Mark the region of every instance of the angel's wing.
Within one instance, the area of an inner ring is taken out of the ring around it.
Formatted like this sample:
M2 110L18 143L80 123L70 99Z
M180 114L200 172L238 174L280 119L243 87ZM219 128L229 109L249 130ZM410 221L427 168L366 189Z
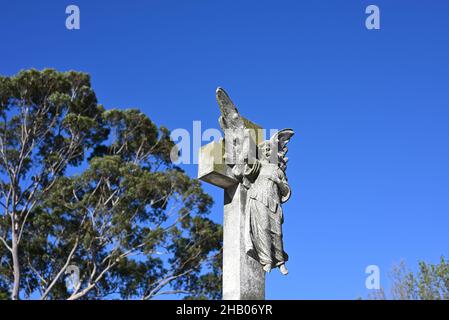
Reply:
M224 158L227 164L232 165L239 164L241 165L234 169L239 172L233 173L239 176L241 173L244 160L244 154L243 150L244 146L244 122L236 107L228 95L220 86L216 91L216 96L220 109L221 115L219 118L219 122L225 136L225 151Z
M288 150L287 144L290 140L293 135L294 135L294 131L291 129L284 129L279 131L270 139L270 143L273 151L277 152L279 164L279 167L284 171L286 170L286 166L288 161L286 154Z
M233 130L240 129L244 129L244 124L243 119L240 115L236 107L224 89L219 87L216 91L216 95L217 101L220 107L221 115L219 119L220 125L223 131L230 129Z

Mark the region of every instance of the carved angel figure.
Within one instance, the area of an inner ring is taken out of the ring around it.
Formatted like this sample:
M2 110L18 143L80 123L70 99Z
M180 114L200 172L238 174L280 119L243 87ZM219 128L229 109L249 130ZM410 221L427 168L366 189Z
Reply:
M244 133L245 129L245 121L227 94L222 88L217 88L217 100L221 110L220 125L225 134L226 147L225 152L225 158L233 173L247 191L247 201L245 207L245 250L248 255L258 261L266 272L270 272L272 268L278 267L285 276L288 272L285 264L288 259L288 254L284 251L282 235L283 213L281 205L289 199L291 192L285 173L288 159L286 155L288 149L286 145L294 133L292 129L285 129L280 131L269 140L261 142L257 147L255 157L252 151ZM237 159L233 162L229 162L229 159Z
M285 172L287 160L286 154L287 150L286 145L294 133L291 129L285 129L280 131L269 140L261 143L258 147L258 158L252 166L247 165L244 174L251 183L249 189L247 196L247 202L245 210L245 247L247 254L261 263L265 272L270 272L272 268L279 267L281 273L286 275L288 271L285 264L288 259L288 254L284 251L282 230L282 226L284 218L281 204L285 202L290 198L291 192Z

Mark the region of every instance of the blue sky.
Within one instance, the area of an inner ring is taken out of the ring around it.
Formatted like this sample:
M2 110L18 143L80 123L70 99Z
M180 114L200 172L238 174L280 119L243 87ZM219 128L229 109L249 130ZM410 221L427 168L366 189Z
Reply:
M200 120L204 129L218 127L219 110L215 100L215 88L220 85L226 89L244 116L267 128L292 128L297 132L290 144L288 174L294 195L285 206L285 247L290 256L288 277L272 271L267 280L267 299L353 299L367 294L365 287L365 267L374 263L381 268L381 285L388 288L388 270L402 258L413 267L419 259L436 263L441 254L449 257L449 45L449 2L416 0L375 1L219 1L215 0L99 1L18 1L0 1L0 75L13 75L21 69L51 67L61 70L73 69L90 73L100 102L108 108L138 107L154 121L171 129L184 128L191 130L193 120ZM70 4L79 5L81 12L81 30L70 31L65 28L65 7ZM381 12L381 30L369 31L365 28L365 8L370 4L379 5ZM222 221L222 190L205 184L205 188L216 200L212 215L215 220ZM184 170L196 177L197 165L185 165Z

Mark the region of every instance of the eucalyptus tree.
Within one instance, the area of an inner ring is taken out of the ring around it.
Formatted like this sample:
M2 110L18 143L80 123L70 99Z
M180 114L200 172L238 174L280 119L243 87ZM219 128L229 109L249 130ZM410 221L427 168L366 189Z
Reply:
M155 125L145 114L135 109L122 110L118 109L107 110L99 104L92 88L89 75L78 72L60 72L50 69L39 71L33 69L19 72L16 76L0 77L0 219L0 298L82 299L125 298L151 299L157 295L175 293L187 298L218 298L220 294L221 227L208 217L213 200L202 190L198 181L191 178L171 162L170 157L174 144L167 129ZM68 286L66 282L68 274L74 267L78 272L75 285Z

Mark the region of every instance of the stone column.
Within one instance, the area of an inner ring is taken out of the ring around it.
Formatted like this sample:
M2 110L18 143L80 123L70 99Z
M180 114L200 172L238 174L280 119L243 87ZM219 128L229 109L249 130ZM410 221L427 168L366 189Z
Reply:
M245 251L244 226L245 219L246 189L236 178L232 170L232 166L225 163L233 160L245 149L244 146L248 143L247 156L255 158L255 146L263 140L263 132L260 126L240 116L235 106L222 88L217 88L217 100L220 107L221 115L219 122L226 137L228 145L222 140L218 142L212 142L204 146L200 150L198 172L198 179L224 189L223 273L223 300L263 300L265 296L265 274L260 263L247 255ZM236 143L240 144L237 149Z
M265 275L260 264L255 260L247 255L244 248L244 230L245 212L244 208L246 200L246 190L232 174L230 168L223 163L223 140L219 143L213 142L202 147L200 151L199 162L198 178L206 182L221 188L224 190L224 209L223 270L223 299L228 300L244 300L248 299L261 300L265 298Z
M245 219L244 206L246 199L246 189L240 184L236 184L224 190L224 212L223 267L223 300L261 300L265 299L265 273L258 262L246 254L244 243L244 223Z

